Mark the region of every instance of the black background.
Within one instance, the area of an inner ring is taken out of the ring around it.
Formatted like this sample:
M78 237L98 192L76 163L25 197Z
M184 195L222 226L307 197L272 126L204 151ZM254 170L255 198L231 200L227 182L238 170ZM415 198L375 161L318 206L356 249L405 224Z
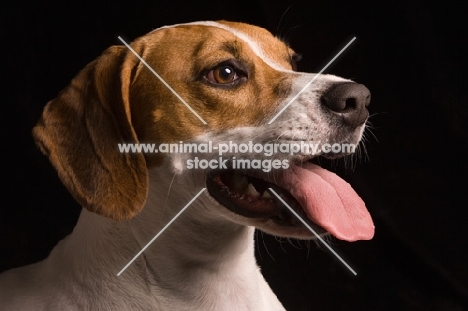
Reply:
M36 149L30 134L45 104L67 85L77 72L109 46L120 44L116 36L132 40L160 26L191 21L224 19L252 23L266 28L287 41L304 58L299 64L299 71L317 72L355 35L357 40L325 71L364 83L372 92L371 119L373 129L366 145L368 153L354 169L338 169L364 199L376 225L376 235L372 241L349 243L336 240L331 244L359 273L353 277L329 252L313 243L278 241L266 235L258 234L258 258L267 279L286 307L293 310L465 310L468 297L468 227L466 219L468 120L468 103L465 95L466 67L467 12L459 2L394 1L375 4L357 1L221 1L206 3L173 0L168 2L138 1L98 3L55 1L32 3L21 1L2 1L0 14L1 74L1 156L0 271L43 259L60 238L71 232L80 209L61 184L48 160Z

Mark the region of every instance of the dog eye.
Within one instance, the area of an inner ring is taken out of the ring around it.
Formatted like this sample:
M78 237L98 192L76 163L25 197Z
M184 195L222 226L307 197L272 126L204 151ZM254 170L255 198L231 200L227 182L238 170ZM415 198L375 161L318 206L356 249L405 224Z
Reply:
M229 65L222 65L220 66L215 68L210 71L206 74L206 78L211 82L217 84L223 84L221 85L229 84L239 79L239 76L236 70L233 66Z
M297 62L298 62L302 59L302 55L298 54L293 54L291 57L291 66L293 71L297 71Z

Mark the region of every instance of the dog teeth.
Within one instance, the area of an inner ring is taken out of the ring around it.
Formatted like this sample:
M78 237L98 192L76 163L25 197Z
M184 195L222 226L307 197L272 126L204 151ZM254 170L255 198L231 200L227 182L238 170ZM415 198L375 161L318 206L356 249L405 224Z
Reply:
M271 196L267 190L266 189L262 195L263 198L271 198Z
M252 196L256 197L260 196L260 194L250 182L247 187L246 193Z
M233 176L232 178L233 186L237 189L239 190L244 189L247 187L248 187L248 181L244 174L243 174L239 171L235 171Z

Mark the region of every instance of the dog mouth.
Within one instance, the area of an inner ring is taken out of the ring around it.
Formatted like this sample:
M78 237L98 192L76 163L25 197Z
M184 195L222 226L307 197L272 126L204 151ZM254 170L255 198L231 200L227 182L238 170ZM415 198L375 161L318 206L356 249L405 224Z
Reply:
M225 170L213 172L209 175L207 185L208 190L215 199L234 213L250 218L272 219L277 225L284 226L299 226L300 222L284 205L275 195L272 195L268 189L273 189L296 213L302 217L306 216L296 199L286 190L271 182L249 175L249 172L243 172L240 170ZM322 234L325 230L316 225L314 225ZM255 175L260 175L259 171Z
M280 169L266 173L260 170L250 170L228 169L213 171L207 176L207 188L211 196L221 204L233 212L244 217L259 219L271 219L276 225L284 227L299 227L304 225L275 195L270 193L269 187L277 194L305 221L319 234L328 232L339 239L348 241L365 240L371 239L374 234L374 225L364 203L348 183L333 173L315 164L308 162L290 164L289 169Z

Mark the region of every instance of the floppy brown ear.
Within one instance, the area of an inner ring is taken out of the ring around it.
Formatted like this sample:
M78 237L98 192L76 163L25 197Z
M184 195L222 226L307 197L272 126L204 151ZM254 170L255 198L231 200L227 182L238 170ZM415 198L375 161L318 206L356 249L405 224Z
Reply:
M40 120L33 130L33 135L42 152L46 154L57 170L60 178L77 201L84 207L103 216L118 220L129 219L141 210L146 200L148 179L145 160L143 154L119 153L118 143L137 143L137 137L131 124L130 109L128 101L128 89L131 79L122 73L126 51L125 47L116 46L108 49L97 59L86 67L74 78L69 86L60 93L58 97L47 104ZM124 70L128 73L132 70Z

